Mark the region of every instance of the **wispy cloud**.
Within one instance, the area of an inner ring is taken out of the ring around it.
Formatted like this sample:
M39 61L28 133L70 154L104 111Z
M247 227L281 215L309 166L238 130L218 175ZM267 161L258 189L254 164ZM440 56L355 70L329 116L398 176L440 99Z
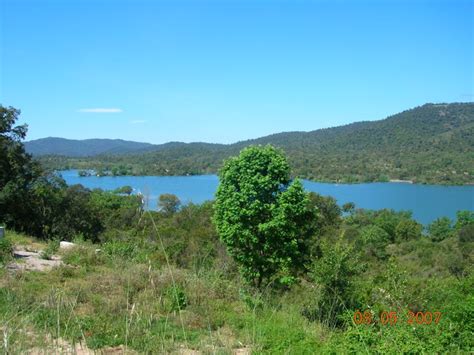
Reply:
M133 124L140 124L145 123L148 121L144 120L131 120L130 123Z
M123 112L123 110L119 108L81 108L83 109L79 109L78 112L85 113L119 113Z

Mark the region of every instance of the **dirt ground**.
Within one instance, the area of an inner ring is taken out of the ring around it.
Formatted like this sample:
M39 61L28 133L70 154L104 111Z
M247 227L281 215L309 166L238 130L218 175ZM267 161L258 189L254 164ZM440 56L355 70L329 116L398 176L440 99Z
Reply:
M43 271L48 271L54 267L62 264L61 258L58 256L52 256L50 260L43 259L40 252L32 251L27 251L20 247L16 247L14 251L14 259L7 267L8 270L12 270Z

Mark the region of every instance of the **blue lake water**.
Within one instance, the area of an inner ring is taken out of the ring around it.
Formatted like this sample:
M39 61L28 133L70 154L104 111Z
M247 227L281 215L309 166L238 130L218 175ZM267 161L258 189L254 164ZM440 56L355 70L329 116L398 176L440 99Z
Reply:
M325 195L334 196L340 205L349 202L354 202L358 208L375 209L390 208L398 211L403 210L411 210L415 219L424 224L428 224L437 218L444 216L454 219L457 210L474 210L474 186L444 186L397 183L336 184L303 181L306 189ZM100 188L106 190L112 190L127 185L131 186L146 197L149 208L155 209L159 195L166 193L171 193L177 195L183 203L191 202L198 203L215 198L214 194L218 185L218 177L214 175L188 176L132 176L110 177L79 177L76 170L69 170L60 172L68 184L80 184L89 188Z

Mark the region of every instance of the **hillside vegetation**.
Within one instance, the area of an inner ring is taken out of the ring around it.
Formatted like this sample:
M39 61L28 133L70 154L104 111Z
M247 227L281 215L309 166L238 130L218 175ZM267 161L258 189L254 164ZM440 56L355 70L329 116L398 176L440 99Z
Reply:
M333 353L471 353L474 348L473 339L474 280L472 274L473 239L464 231L452 229L442 241L414 234L411 240L392 238L391 223L411 224L409 217L387 211L376 213L357 213L348 218L329 213L321 214L319 221L327 221L314 238L313 263L309 272L288 288L266 287L260 292L250 288L240 276L236 265L226 253L211 223L212 204L186 206L174 213L147 212L127 226L111 227L95 244L73 235L66 236L77 244L74 249L53 252L62 257L63 265L46 272L12 272L0 267L0 325L4 331L0 333L1 349L6 353L27 353L38 348L37 353L58 353L60 343L80 344L94 350L118 347L131 352L146 353L216 353L228 354ZM47 250L51 244L7 231L7 241L18 247L34 250ZM409 314L442 312L439 322L417 324ZM327 295L331 285L340 285L332 299L343 296L342 303L337 303L337 314L328 313ZM381 315L395 311L398 319L395 325L393 316L385 325L380 322ZM353 317L358 310L372 322L356 324Z
M361 122L339 127L323 129L309 132L291 132L278 134L228 145L201 143L171 143L150 147L135 154L129 151L125 154L107 154L85 158L74 158L50 155L41 157L41 162L46 166L53 169L77 168L82 169L94 169L104 172L115 170L115 174L128 175L189 175L216 173L221 166L223 159L236 154L243 148L250 145L271 144L284 150L287 156L294 175L315 181L356 182L387 181L391 179L411 180L418 183L457 184L468 184L474 182L474 103L455 103L453 104L427 104L389 117L381 121ZM54 153L68 155L59 149Z
M242 354L437 353L472 353L474 349L474 212L458 211L455 221L441 217L425 229L407 212L359 210L351 202L339 208L334 198L306 192L298 179L291 179L289 164L283 152L271 146L245 148L236 156L225 160L215 201L182 206L178 198L170 194L159 196L158 211L144 210L141 198L131 194L131 188L125 187L112 192L87 189L80 185L67 186L61 178L47 173L24 152L25 126L14 126L20 111L0 106L0 222L7 227L6 237L0 240L0 352L8 354L27 353L73 353L72 349L120 353ZM44 259L58 261L49 269L25 269L25 255L29 252ZM74 241L74 245L61 249L60 240Z

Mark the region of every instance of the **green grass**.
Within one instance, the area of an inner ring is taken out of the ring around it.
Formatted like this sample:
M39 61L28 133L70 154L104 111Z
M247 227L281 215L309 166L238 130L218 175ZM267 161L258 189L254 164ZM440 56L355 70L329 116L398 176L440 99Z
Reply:
M7 239L6 238L2 238L1 240L0 238L0 265L4 265L9 262L12 258L13 250L13 246L11 242Z
M12 230L6 230L5 235L5 239L9 241L12 245L19 246L23 248L28 251L36 251L44 249L47 245L45 243L33 237L31 237L22 233L19 233Z
M260 353L278 353L289 347L299 353L305 349L315 349L318 345L313 327L304 318L296 313L268 308L254 312L240 296L240 284L230 282L222 274L211 272L199 276L186 270L178 269L156 269L146 263L130 263L126 257L122 259L95 252L95 245L82 245L63 254L66 264L49 272L31 272L14 275L10 274L3 275L0 291L0 315L3 320L1 325L11 330L8 336L9 349L13 352L36 344L25 344L23 334L28 328L36 334L49 334L54 338L62 338L71 343L85 342L89 348L94 349L124 345L140 352L171 351L181 347L228 353L234 348L250 347Z
M451 276L436 278L410 277L405 294L398 296L416 300L424 310L442 309L444 316L438 326L409 326L402 323L396 326L353 325L351 311L347 312L343 329L331 328L317 321L311 322L302 315L304 306L317 304L319 289L305 280L285 292L268 290L261 294L255 294L245 286L236 274L229 274L216 267L197 270L164 265L150 261L158 259L159 250L150 246L129 248L122 242L103 246L77 240L78 246L70 250L59 252L65 264L48 272L0 272L0 341L2 352L19 353L39 349L43 351L55 351L66 343L71 345L81 343L94 350L120 346L140 353L175 352L184 349L200 350L206 353L231 353L236 349L249 349L256 354L280 354L347 353L460 352L473 349L472 338L473 276L459 280ZM46 244L19 234L8 233L8 240L42 249L46 248ZM418 264L408 258L404 266L414 274ZM370 279L358 283L361 294L371 290L363 285L374 281ZM382 301L374 302L374 308L389 309L391 305Z
M124 345L141 352L168 351L184 346L190 348L223 348L223 342L214 342L216 329L222 324L221 315L208 312L215 300L223 305L226 292L222 292L220 276L210 275L203 279L197 279L193 273L177 269L155 269L148 263L131 263L126 256L122 258L96 251L96 246L84 244L63 253L65 265L48 272L30 272L2 275L0 293L0 326L10 330L7 336L8 350L14 352L38 344L26 344L22 334L26 331L42 334L49 334L54 338L62 338L71 343L84 342L92 349ZM208 299L208 295L213 295L216 299ZM178 286L173 286L173 278ZM22 244L28 240L22 239Z

